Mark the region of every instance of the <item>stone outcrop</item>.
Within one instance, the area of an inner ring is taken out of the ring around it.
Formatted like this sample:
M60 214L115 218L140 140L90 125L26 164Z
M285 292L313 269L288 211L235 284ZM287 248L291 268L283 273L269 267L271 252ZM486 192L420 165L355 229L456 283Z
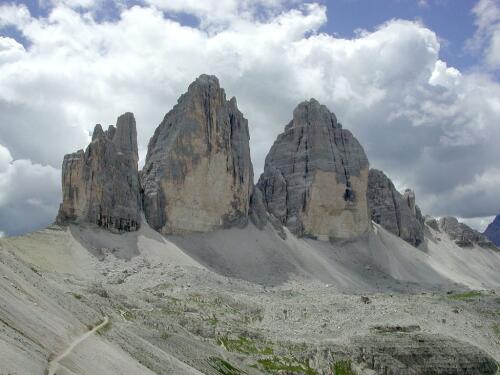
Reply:
M398 192L389 178L381 170L371 169L369 173L367 197L370 215L372 220L387 230L403 239L414 246L418 246L424 239L424 220L418 207L415 202L415 195L413 191L408 188L403 195Z
M285 128L284 132L279 135L266 158L264 172L261 176L258 185L263 194L264 202L268 211L295 234L314 237L325 240L331 238L351 238L364 234L369 229L369 222L366 198L369 164L363 149L355 137L338 122L334 114L329 111L327 107L312 99L299 104L294 110L293 119Z
M373 370L375 374L387 375L442 374L450 374L463 375L470 374L483 375L496 374L498 367L496 361L482 350L470 344L443 335L424 333L409 333L400 332L396 333L387 333L371 334L354 338L351 342L355 348L353 358L353 362L360 365L364 369Z
M150 140L145 165L142 171L143 199L143 206L146 219L153 228L165 234L179 234L197 231L203 232L235 225L245 225L248 219L249 207L253 184L253 169L250 157L248 123L239 110L234 97L228 101L224 92L215 76L202 75L189 86L187 93L181 96L172 110L168 112Z
M115 126L110 126L105 132L100 125L96 125L93 133L92 140L85 151L81 150L71 154L65 155L62 167L62 181L63 201L60 207L56 222L60 224L66 224L72 222L84 222L93 223L113 231L133 231L137 229L140 223L140 188L137 163L138 159L136 124L132 113L125 113L119 117Z
M467 225L458 221L458 219L454 217L444 217L439 220L439 229L443 232L447 234L458 245L462 247L471 247L475 245L488 248L495 248L494 244L484 235L475 230L471 228Z
M500 215L497 215L493 221L489 224L484 233L485 236L498 247L500 247Z
M426 215L424 219L425 225L426 225L436 231L439 231L439 223L437 219L428 215Z

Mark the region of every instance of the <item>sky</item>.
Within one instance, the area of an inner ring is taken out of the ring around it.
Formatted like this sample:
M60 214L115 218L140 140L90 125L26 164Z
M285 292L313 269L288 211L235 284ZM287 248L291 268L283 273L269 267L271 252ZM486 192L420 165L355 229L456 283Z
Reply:
M61 166L64 154L86 147L94 124L113 125L118 115L132 110L137 120L140 155L143 163L148 141L157 125L193 80L202 73L217 75L228 96L237 98L239 108L249 121L251 151L256 177L261 173L267 151L290 118L298 102L314 97L332 110L344 127L351 130L364 146L372 167L384 170L400 190L411 186L424 213L437 217L454 215L481 231L500 209L500 1L494 0L341 0L304 2L296 0L118 0L52 0L0 1L0 236L20 234L43 227L54 221L61 198Z

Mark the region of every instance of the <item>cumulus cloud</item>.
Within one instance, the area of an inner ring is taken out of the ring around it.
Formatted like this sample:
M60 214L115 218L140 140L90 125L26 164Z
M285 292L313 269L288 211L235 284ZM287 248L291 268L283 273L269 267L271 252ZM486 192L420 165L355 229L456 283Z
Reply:
M232 1L216 2L190 2L151 0L141 6L123 7L117 20L97 21L91 11L62 1L55 2L47 18L34 18L21 6L8 6L8 16L0 16L0 22L15 24L31 46L25 47L10 38L0 38L0 141L17 161L8 161L10 170L19 160L32 160L32 167L54 172L59 168L63 154L85 146L94 123L112 124L121 112L134 111L138 124L140 155L144 155L148 140L157 125L194 78L203 72L217 75L228 95L237 97L239 107L249 120L251 135L251 150L257 177L262 170L265 156L277 135L291 118L293 109L300 101L314 97L329 106L346 128L351 129L364 145L373 166L385 170L399 187L413 186L424 212L439 216L451 213L462 217L487 216L500 212L500 202L492 196L490 189L500 174L496 166L500 156L498 122L500 114L500 85L485 75L458 71L439 58L440 41L434 32L418 22L392 20L371 31L365 31L350 39L338 38L318 31L327 22L325 6L318 4L291 4L280 0ZM173 12L192 14L202 22L198 27L184 26L168 15ZM59 199L59 188L54 188L51 208ZM19 196L23 205L31 199ZM25 220L29 222L31 213L25 213ZM54 218L47 213L45 223Z
M0 144L0 238L6 234L12 235L19 234L39 228L48 224L56 215L60 192L60 171L52 167L33 163L29 160L14 160L7 148Z

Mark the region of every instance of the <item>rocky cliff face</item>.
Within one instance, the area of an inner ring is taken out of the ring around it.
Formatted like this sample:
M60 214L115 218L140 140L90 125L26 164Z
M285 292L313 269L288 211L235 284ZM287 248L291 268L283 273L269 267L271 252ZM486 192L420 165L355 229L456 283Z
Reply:
M413 191L408 188L403 195L398 192L389 178L381 170L371 169L369 173L367 198L371 219L389 231L415 246L417 246L424 240L424 220L418 207L415 202L415 195Z
M312 99L298 105L294 110L293 119L285 128L284 132L279 135L266 158L264 172L260 178L258 186L263 193L264 202L269 212L277 218L295 234L318 237L319 239L355 237L367 232L369 225L366 197L369 163L362 147L350 132L344 129L327 107Z
M101 125L96 125L93 133L92 140L85 151L81 150L65 156L62 168L62 179L63 201L60 207L56 222L63 224L71 222L89 222L114 231L132 231L138 228L140 221L140 189L137 164L138 160L136 125L133 113L125 113L119 117L115 126L110 126L107 131L103 131Z
M444 217L439 220L439 229L444 232L461 247L472 247L473 245L477 245L483 247L495 248L494 244L484 235L476 231L465 224L458 221L458 219L454 217Z
M500 215L497 215L493 221L493 222L489 224L484 233L484 235L498 247L500 247Z
M197 231L203 232L238 224L244 224L248 221L249 203L253 185L253 169L250 157L248 123L239 110L234 97L228 101L224 92L215 76L202 75L194 81L172 110L168 112L150 140L145 165L142 172L142 181L144 192L143 201L145 217L150 225L164 234L183 233Z
M374 371L367 371L366 374L403 375L426 374L426 375L449 374L463 375L468 374L496 374L498 369L495 359L480 349L466 342L459 341L451 337L438 334L420 333L399 333L372 334L353 338L354 349L354 361L360 363L363 367Z

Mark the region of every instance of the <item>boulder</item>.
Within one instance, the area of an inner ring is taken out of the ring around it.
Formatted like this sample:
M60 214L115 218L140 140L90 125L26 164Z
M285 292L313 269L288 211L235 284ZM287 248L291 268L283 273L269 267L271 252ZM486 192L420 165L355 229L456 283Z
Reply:
M62 167L62 179L63 201L60 207L56 222L60 224L65 224L73 222L89 222L113 231L133 231L139 228L141 203L140 198L140 187L138 173L138 165L137 136L135 119L133 113L125 113L119 117L115 126L110 126L105 132L100 125L96 125L92 136L92 140L85 151L81 150L71 154L65 155Z
M295 109L292 121L286 126L284 132L278 136L266 158L264 171L259 180L258 185L263 194L264 202L269 212L296 235L314 237L323 240L334 238L348 239L359 236L367 232L369 228L369 221L366 197L369 164L363 149L355 137L338 122L334 114L314 99L300 103Z
M403 239L414 246L418 246L424 239L424 220L418 207L415 202L415 193L408 188L403 195L399 193L390 179L381 170L371 169L369 173L367 198L371 220L380 225L387 230Z
M144 213L147 221L155 229L164 234L180 234L192 232L205 232L234 225L245 225L248 220L250 199L253 187L253 168L250 158L248 122L238 109L236 99L226 100L226 95L215 76L202 75L189 85L188 92L181 96L172 110L168 112L150 140L145 165L142 171L141 178L144 191L143 200Z

